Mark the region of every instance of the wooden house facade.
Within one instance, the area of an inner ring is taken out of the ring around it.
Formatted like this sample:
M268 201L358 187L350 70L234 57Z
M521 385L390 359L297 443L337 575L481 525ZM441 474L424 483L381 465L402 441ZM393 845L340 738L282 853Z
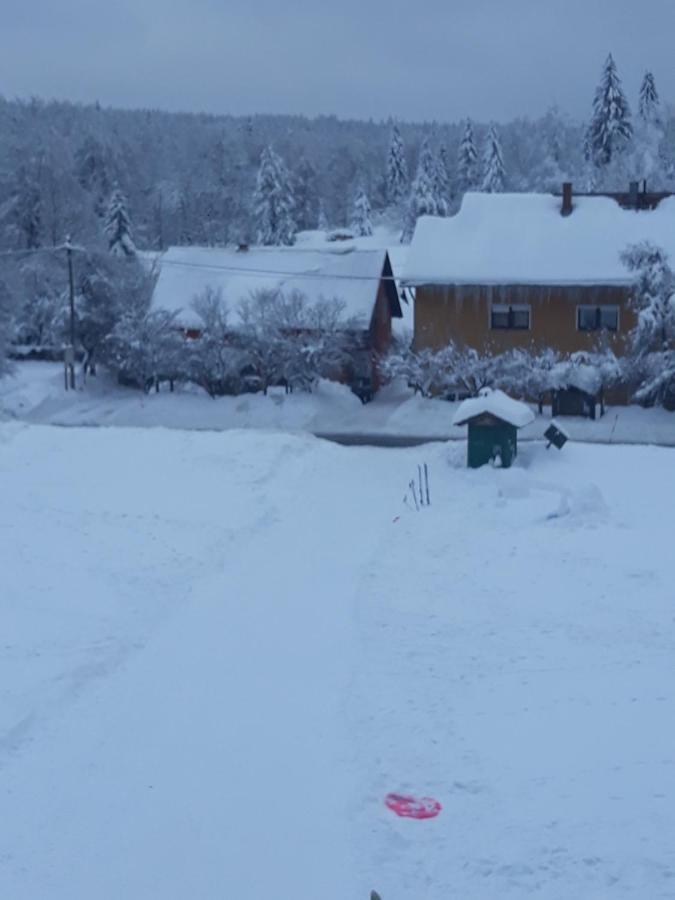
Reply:
M552 348L564 354L595 349L601 337L620 356L637 319L631 304L631 276L621 261L621 254L629 245L647 240L675 253L675 198L662 194L649 194L633 186L627 194L574 196L571 185L565 184L561 196L521 194L467 194L458 215L445 219L426 217L419 220L406 266L404 283L414 289L414 348L440 349L452 341L484 352L499 353L515 348L537 350ZM620 389L612 399L616 402L625 401L628 392Z

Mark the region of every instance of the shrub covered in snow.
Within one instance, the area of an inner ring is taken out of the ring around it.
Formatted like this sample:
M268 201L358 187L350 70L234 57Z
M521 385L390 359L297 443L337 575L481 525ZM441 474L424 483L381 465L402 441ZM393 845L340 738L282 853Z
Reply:
M297 291L287 293L274 290L262 290L255 293L239 307L239 323L236 329L236 342L244 349L261 381L263 391L275 384L283 384L289 389L311 390L317 379L341 372L348 364L350 357L349 325L342 318L344 304L335 298L309 303L305 295Z
M154 386L157 390L162 381L173 381L185 380L185 340L177 327L174 314L162 310L154 311L138 311L132 310L121 318L105 341L105 361L110 368L117 373L121 381L136 385L148 392Z
M498 354L478 351L472 348L451 343L438 351L427 349L416 351L411 348L393 351L383 362L382 370L387 378L402 377L416 391L425 396L453 397L460 396L477 396L481 389L488 387L500 389L514 397L536 401L541 407L547 394L552 390L574 386L594 394L622 380L622 365L610 349L600 349L594 352L580 352L564 356L551 349L539 350L514 349Z
M3 280L13 312L12 354L54 358L61 353L64 342L68 308L67 275L65 254L49 253L19 255L3 264Z

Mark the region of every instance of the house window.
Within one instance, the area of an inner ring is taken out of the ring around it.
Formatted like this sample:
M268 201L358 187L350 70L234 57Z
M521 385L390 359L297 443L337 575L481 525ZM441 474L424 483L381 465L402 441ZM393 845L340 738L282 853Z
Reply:
M530 330L530 317L531 313L529 305L520 304L522 305L492 305L491 310L491 329L526 330Z
M617 306L602 305L604 306L577 306L577 329L580 331L596 331L603 330L618 331L619 311Z

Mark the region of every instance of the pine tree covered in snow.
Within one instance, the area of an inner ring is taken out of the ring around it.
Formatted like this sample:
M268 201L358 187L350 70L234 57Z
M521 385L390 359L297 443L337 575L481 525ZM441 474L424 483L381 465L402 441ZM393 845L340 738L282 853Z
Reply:
M318 216L318 220L317 225L318 229L325 232L329 229L329 225L325 210L324 204L321 200L319 203Z
M604 65L601 81L596 91L593 103L593 113L586 136L585 151L587 158L600 168L608 165L616 155L622 153L630 143L633 134L629 104L623 90L615 62L610 53Z
M448 164L447 153L445 146L441 146L438 151L437 157L435 163L435 190L438 207L438 214L444 216L448 215L448 209L450 197L450 176Z
M629 247L622 255L622 261L634 275L632 303L637 316L637 323L630 335L629 358L633 378L641 382L635 397L640 401L662 403L675 389L675 276L670 266L666 252L661 248L646 242Z
M371 209L369 199L363 186L360 186L356 194L352 211L351 221L350 225L355 235L363 237L372 236L373 232L373 227L371 219Z
M435 188L433 180L424 169L420 167L413 182L411 193L408 204L407 217L401 240L405 243L409 243L412 239L418 218L423 215L436 215L438 208L435 195Z
M316 182L317 178L316 169L304 155L300 160L294 173L293 184L294 184L295 216L296 223L299 230L307 230L316 228L318 220L318 209L319 201Z
M425 137L421 144L418 161L418 172L423 170L433 185L435 190L437 182L437 165L433 150L429 138Z
M112 256L123 257L133 257L137 254L133 239L131 221L128 213L126 197L119 188L113 191L110 201L104 226L104 230L108 243L108 247Z
M483 157L483 177L481 187L481 191L489 193L498 193L504 190L506 173L503 161L501 145L496 126L492 124L489 129L486 139Z
M657 91L653 74L648 70L644 76L640 89L639 98L639 113L640 117L644 122L653 123L660 122L660 99Z
M295 239L296 225L293 217L294 199L289 176L281 157L269 145L262 153L254 197L254 212L257 229L257 242L263 245L292 245Z
M476 189L479 183L478 160L478 153L475 144L473 128L471 120L467 118L459 147L457 161L457 187L459 194Z
M395 124L392 129L386 169L386 192L387 202L391 205L396 205L405 199L409 189L409 177L404 145L398 128Z
M634 139L633 170L631 174L638 180L647 179L653 187L662 188L667 180L669 166L663 154L664 130L660 102L652 72L646 72L641 86L639 102L639 115L636 121Z
M403 233L401 239L403 243L408 243L412 238L417 220L421 215L447 215L447 204L443 198L438 195L439 179L437 161L432 150L429 139L425 136L420 149L417 172L411 190Z

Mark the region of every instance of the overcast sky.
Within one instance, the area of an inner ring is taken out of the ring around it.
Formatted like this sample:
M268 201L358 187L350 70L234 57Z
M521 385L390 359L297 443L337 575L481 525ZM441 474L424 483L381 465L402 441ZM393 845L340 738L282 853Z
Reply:
M38 95L128 107L151 107L239 114L254 112L332 114L342 117L456 120L462 116L503 121L519 115L538 115L554 102L576 117L587 116L604 57L612 50L632 104L645 68L652 68L663 100L675 99L675 0L338 0L180 0L2 0L0 16L0 92L7 97Z

